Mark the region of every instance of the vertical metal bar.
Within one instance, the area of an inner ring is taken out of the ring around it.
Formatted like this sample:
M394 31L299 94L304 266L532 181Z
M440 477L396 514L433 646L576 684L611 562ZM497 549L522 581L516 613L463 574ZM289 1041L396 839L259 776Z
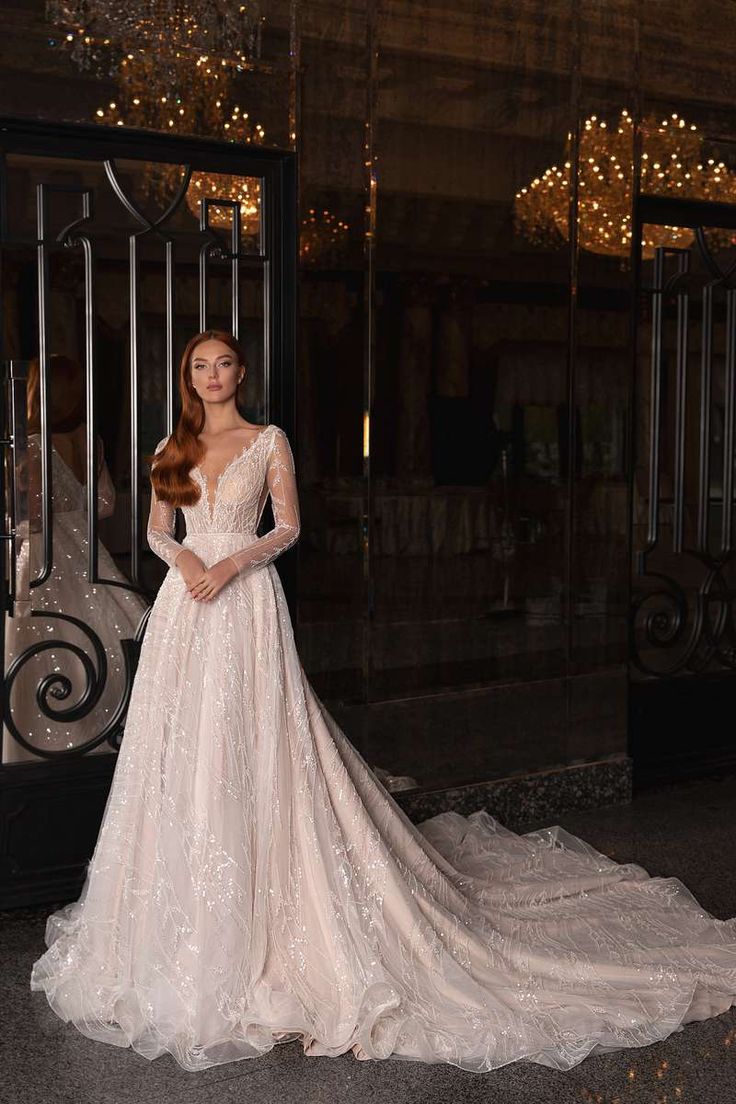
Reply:
M19 467L28 473L27 422L27 362L14 360L8 363L8 376L9 392L7 396L3 396L7 403L9 436L12 457L9 502L9 557L8 594L10 611L15 614L20 604L28 605L30 601L30 579L28 571L24 574L27 585L21 593L18 587L18 562L24 538L30 542L29 504L26 478L26 486L19 485L17 474Z
M673 551L677 554L682 553L683 543L685 496L686 424L686 407L687 395L689 295L685 286L677 290L677 331L675 436L674 483ZM680 256L679 265L681 275L685 275L689 267L690 253L685 253Z
M654 548L658 539L659 503L659 472L661 417L662 332L664 265L664 248L658 247L655 252L654 269L654 283L652 299L652 327L650 395L649 458L650 462L649 481L648 530L647 544L650 550Z
M40 482L41 508L42 559L40 572L33 582L40 585L50 577L53 554L53 539L51 506L53 493L52 468L50 461L51 446L47 415L48 401L49 353L48 349L49 283L48 251L46 238L48 218L47 185L40 183L36 189L37 211L37 260L39 351L39 389L41 478Z
M363 590L363 698L368 701L372 697L374 622L375 615L372 536L375 511L375 489L372 477L371 447L372 443L372 420L374 400L375 354L376 271L375 256L378 193L377 138L379 71L379 52L377 0L367 0L366 55L367 60L366 103L364 131L364 181L366 205L364 227L364 326L362 444L364 490L361 535Z
M137 239L136 234L131 234L129 240L129 258L130 360L129 366L130 384L130 462L131 484L131 576L134 583L139 582L140 570L140 535L138 511L139 507L138 448L138 410L139 304L138 260Z
M8 228L7 178L7 158L4 150L0 150L0 240L6 241L9 233ZM2 338L0 335L0 349L4 351Z
M298 420L296 407L295 366L293 355L293 337L296 327L298 291L292 284L295 268L299 263L299 216L298 201L299 191L294 177L295 192L294 203L290 202L292 175L288 164L282 160L280 167L279 186L279 210L283 212L279 219L281 227L280 272L279 283L282 290L280 303L281 325L280 338L281 378L281 416L298 439ZM301 0L290 0L289 139L290 148L294 151L293 163L295 174L301 161L302 107L301 28Z
M641 13L636 5L633 14L633 38L631 50L633 60L631 90L633 111L632 152L632 185L630 271L631 305L628 330L629 348L629 372L625 426L624 466L626 488L626 536L627 564L625 602L627 611L634 609L635 577L635 540L636 476L639 459L638 446L639 365L640 361L638 343L642 279L642 242L641 189L642 141L641 124L642 115L641 74ZM626 704L625 715L629 713L634 666L631 660L636 655L633 619L629 611L627 628L628 656L629 661L626 666Z
M280 180L278 185L273 174L261 178L261 248L264 254L262 273L263 320L262 327L263 359L263 392L264 420L267 425L274 416L274 376L278 366L279 371L278 388L282 386L284 368L283 361L276 365L275 358L277 345L272 336L278 323L277 316L283 308L283 296L279 297L278 283L280 279L281 259L281 236L280 213L282 209L282 196ZM279 394L278 401L282 402L283 395Z
M10 494L14 478L14 465L8 461L13 456L12 447L13 442L10 429L10 382L11 364L0 359L0 446L3 450L0 454L0 505L3 527L0 531L0 654L5 655L6 613L12 616L15 587L15 561L12 547L15 539L14 530L14 512ZM5 473L12 473L10 479Z
M94 359L95 355L94 328L95 324L93 278L93 258L91 241L85 236L79 236L84 252L85 286L85 361L87 425L86 444L87 455L88 563L87 580L92 583L98 582L97 504L98 494L97 487L96 438L95 434L96 426L94 393L95 387ZM84 196L85 217L89 217L89 194Z
M700 428L699 451L698 506L698 550L701 555L708 555L708 536L710 509L710 441L713 343L713 303L714 283L709 283L704 287L702 312Z
M289 25L289 53L290 57L289 80L289 140L291 149L298 152L301 128L301 31L300 12L301 6L298 0L290 0Z
M241 240L241 214L240 205L237 201L232 209L231 240L231 327L232 333L237 340L239 336L240 298L240 273L239 260Z
M8 488L6 484L6 474L9 470L8 455L6 451L11 441L9 429L9 375L10 367L5 365L3 359L5 351L3 335L0 330L0 449L0 511L2 511L2 528L0 528L0 655L5 656L6 644L6 611L12 614L12 604L9 591L11 581L10 574L10 566L13 561L11 544L14 538L10 529L5 530L5 525L10 526L11 518L7 504L8 500ZM5 241L7 237L7 214L6 189L7 167L4 151L0 151L0 240ZM0 302L4 302L4 270L0 264ZM2 747L0 747L0 762L2 758ZM5 678L3 669L0 679Z
M167 434L171 433L173 426L174 404L173 386L174 376L174 327L175 309L174 286L174 244L172 239L167 239L165 244L166 288L166 420Z
M3 644L4 615L7 610L12 613L11 578L10 565L12 561L13 521L12 505L10 501L10 489L12 485L12 479L8 479L6 473L12 472L13 466L8 460L8 450L12 449L12 438L10 430L10 363L0 358L0 450L0 509L2 513L2 526L0 534L0 644Z
M200 247L199 258L199 310L200 314L199 327L200 332L204 332L207 327L207 260L211 241L206 239ZM200 230L206 233L209 227L208 200L205 196L200 201Z
M579 220L579 193L580 125L582 106L581 17L578 5L572 5L570 19L571 55L569 101L570 184L567 201L568 237L567 272L567 347L565 361L565 402L567 409L566 445L567 451L564 558L560 566L564 581L560 614L562 622L560 628L561 645L564 650L565 678L563 683L565 723L570 726L573 706L571 673L574 665L575 644L576 524L575 479L576 475L577 439L576 399L580 253L578 228Z
M736 359L736 289L729 287L726 291L726 341L724 379L725 398L723 454L723 501L721 555L725 556L733 550L732 531L734 475L734 438L736 403L735 389L736 383L735 363Z

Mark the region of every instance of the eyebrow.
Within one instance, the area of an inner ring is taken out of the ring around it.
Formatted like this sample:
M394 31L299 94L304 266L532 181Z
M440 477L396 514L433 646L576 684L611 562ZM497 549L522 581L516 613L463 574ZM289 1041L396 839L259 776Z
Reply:
M222 354L215 358L215 361L226 359L232 359L233 355L232 353L228 354ZM199 362L207 363L206 358L200 356L193 358L193 363Z

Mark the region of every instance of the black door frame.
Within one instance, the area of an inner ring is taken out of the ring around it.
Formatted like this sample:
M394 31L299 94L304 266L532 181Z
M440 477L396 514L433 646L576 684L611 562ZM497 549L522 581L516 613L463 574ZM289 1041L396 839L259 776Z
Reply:
M634 630L634 529L635 425L637 410L638 343L637 334L641 298L644 293L640 243L644 224L687 227L697 230L704 227L736 228L736 205L655 195L639 195L635 197L632 236L633 293L632 300L632 360L630 393L629 474L630 493L629 542L631 631L629 648L628 723L629 754L632 758L634 788L639 789L677 779L704 776L736 767L736 743L723 719L736 713L736 668L725 667L699 674L675 672L669 677L632 677L635 655ZM681 519L683 505L673 507ZM684 492L680 482L680 498Z

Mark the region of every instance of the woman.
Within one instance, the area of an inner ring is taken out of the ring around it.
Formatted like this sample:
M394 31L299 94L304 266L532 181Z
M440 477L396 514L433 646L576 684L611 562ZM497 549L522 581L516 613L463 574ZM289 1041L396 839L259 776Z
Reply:
M300 535L299 507L291 448L280 426L255 426L241 418L234 399L245 370L243 354L231 335L210 331L190 340L179 370L182 411L175 432L156 447L148 540L170 567L150 613L113 784L81 898L48 918L47 950L34 966L30 986L44 990L53 1010L93 1038L134 1048L150 1060L167 1051L187 1070L262 1055L280 1041L299 1039L306 1054L446 1062L480 1073L522 1058L566 1070L590 1053L653 1043L691 1021L724 1012L736 1000L736 921L716 921L675 878L652 878L637 864L618 864L557 826L518 837L482 810L467 818L447 812L414 827L315 696L300 663L275 561ZM255 531L269 493L276 526L260 538ZM181 543L173 536L174 507L183 509L188 533Z

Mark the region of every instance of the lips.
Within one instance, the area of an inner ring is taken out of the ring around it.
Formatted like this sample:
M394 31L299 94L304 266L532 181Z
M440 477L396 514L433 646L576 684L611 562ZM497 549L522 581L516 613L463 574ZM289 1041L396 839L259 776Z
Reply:
M218 390L222 389L221 385L208 385L207 388L209 390Z

